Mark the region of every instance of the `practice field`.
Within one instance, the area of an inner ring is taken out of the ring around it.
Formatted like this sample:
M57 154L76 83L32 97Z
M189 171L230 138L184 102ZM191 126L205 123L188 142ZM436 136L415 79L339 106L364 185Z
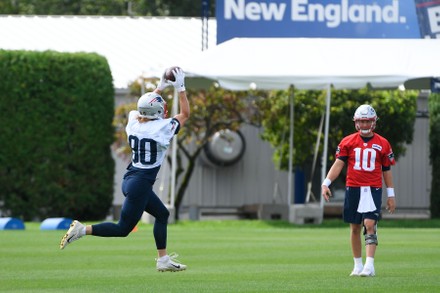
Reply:
M181 222L169 226L169 252L178 252L180 262L188 265L187 271L172 273L158 273L155 268L156 253L150 224L139 224L137 232L132 232L128 238L101 238L88 236L73 243L64 250L59 250L59 241L65 231L41 231L38 223L26 223L26 230L16 231L5 230L0 232L0 292L183 292L438 292L440 288L440 222L395 222L387 225L387 219L379 224L379 245L375 259L376 277L371 278L349 277L353 264L349 242L349 230L347 225L335 220L325 221L323 226L297 226L282 222L242 221L225 221Z

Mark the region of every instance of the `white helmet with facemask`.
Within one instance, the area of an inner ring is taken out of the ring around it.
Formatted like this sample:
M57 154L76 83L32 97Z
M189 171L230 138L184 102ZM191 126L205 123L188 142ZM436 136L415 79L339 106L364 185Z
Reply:
M161 119L166 118L167 111L166 107L166 103L162 97L158 94L154 92L148 92L140 97L137 103L137 107L140 115L140 117L144 117L150 119L156 119L160 118Z
M367 104L366 104L359 106L356 110L353 117L353 121L355 122L355 128L362 134L369 134L373 132L376 126L376 122L378 119L376 112L373 107ZM371 126L367 129L365 129L361 128L360 121L372 121Z

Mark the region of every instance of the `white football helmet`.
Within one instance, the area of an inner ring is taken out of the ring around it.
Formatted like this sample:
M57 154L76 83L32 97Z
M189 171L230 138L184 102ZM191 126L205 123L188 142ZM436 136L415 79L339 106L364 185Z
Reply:
M359 106L356 110L353 117L353 121L355 122L355 128L362 134L369 134L374 131L374 130L376 126L376 122L378 119L376 112L373 107L367 104L366 104ZM367 129L362 129L360 123L363 120L372 121L371 127Z
M158 94L154 92L148 92L140 97L137 103L137 107L140 114L139 116L151 119L166 118L167 111L166 107L166 103L164 99Z

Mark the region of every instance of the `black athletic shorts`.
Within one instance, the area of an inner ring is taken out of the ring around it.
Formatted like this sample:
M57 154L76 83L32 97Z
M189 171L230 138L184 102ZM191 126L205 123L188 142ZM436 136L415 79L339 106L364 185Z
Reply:
M372 219L378 221L380 216L381 207L382 201L382 188L371 187L371 192L374 203L377 209L374 211L365 213L361 213L357 212L360 199L360 187L346 187L345 199L344 203L343 216L344 222L355 224L361 224L365 218Z

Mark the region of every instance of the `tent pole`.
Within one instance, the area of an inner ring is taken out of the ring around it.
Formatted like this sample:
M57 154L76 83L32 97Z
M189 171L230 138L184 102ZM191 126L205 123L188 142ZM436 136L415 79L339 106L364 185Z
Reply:
M172 160L171 169L171 176L170 197L170 206L174 208L175 197L176 175L177 165L176 167L177 145L177 139L173 139L172 142L172 155L171 162ZM173 104L172 110L173 116L177 114L178 110L178 94L176 89L174 89Z
M293 157L294 139L293 141L294 135L294 90L293 86L289 88L289 93L290 115L290 122L289 143L289 153L288 184L288 197L287 195L288 202L288 206L289 206L293 203L292 198L292 189L293 161Z
M321 183L325 178L327 170L327 163L328 143L329 125L330 115L331 93L331 85L329 84L327 85L326 106L326 110L325 127L324 140L323 153L322 160L321 179ZM321 193L320 200L320 205L322 209L324 205L324 198L323 200L322 195Z

